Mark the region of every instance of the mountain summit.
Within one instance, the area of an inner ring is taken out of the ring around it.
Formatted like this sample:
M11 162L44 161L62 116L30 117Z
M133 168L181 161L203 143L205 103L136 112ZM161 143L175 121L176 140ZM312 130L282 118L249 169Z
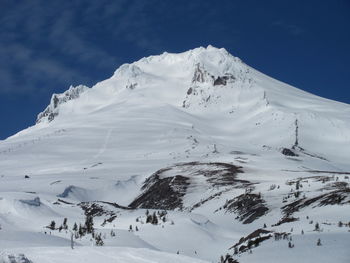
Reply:
M275 147L293 147L298 140L306 148L314 151L321 155L332 149L329 154L337 154L344 144L350 145L348 135L350 110L348 105L321 98L298 89L273 79L244 64L240 59L233 56L224 49L209 46L205 48L201 47L179 54L164 53L161 55L144 58L131 64L125 64L118 68L111 78L96 84L91 90L85 86L72 87L62 94L54 94L48 107L38 117L38 123L42 122L47 123L52 121L56 116L61 115L58 122L64 122L73 118L78 118L77 122L82 121L86 115L98 112L107 108L112 110L122 106L124 110L130 107L134 111L140 110L140 117L145 114L144 107L153 110L160 108L165 108L170 111L177 110L178 114L193 115L203 118L210 118L221 131L228 130L241 142L243 137L249 136L248 142L260 146L267 145ZM335 159L350 153L341 152ZM334 135L338 138L335 142Z
M70 88L62 94L54 94L47 108L38 115L36 124L0 142L0 172L3 183L0 187L0 231L14 238L9 241L0 237L0 245L13 250L3 258L27 256L40 260L38 249L28 247L44 247L59 258L69 245L72 231L76 244L81 246L81 252L94 257L98 252L90 247L92 242L98 246L103 245L104 257L116 258L115 253L107 247L126 246L131 259L141 247L145 258L154 253L152 257L177 262L211 261L232 262L256 262L263 257L270 262L277 262L283 257L288 263L302 259L309 262L343 262L349 255L345 246L349 241L347 230L350 199L349 177L350 173L350 106L313 95L274 79L250 67L223 49L207 46L177 54L165 53L120 66L111 77L90 88L82 85ZM82 228L74 230L74 222ZM61 227L54 224L65 220ZM35 237L35 245L29 241Z

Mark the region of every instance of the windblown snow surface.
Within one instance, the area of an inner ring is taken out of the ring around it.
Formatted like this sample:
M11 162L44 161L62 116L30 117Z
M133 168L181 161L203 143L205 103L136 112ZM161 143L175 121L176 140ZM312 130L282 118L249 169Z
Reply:
M225 50L209 46L177 54L165 54L144 58L131 64L124 64L108 79L90 88L84 86L72 87L64 93L53 95L49 106L39 116L36 124L0 142L0 262L231 262L350 262L350 106L310 94L269 77L248 66ZM85 220L93 218L93 233L86 233ZM74 223L81 226L81 231L73 229ZM70 248L73 234L74 249Z

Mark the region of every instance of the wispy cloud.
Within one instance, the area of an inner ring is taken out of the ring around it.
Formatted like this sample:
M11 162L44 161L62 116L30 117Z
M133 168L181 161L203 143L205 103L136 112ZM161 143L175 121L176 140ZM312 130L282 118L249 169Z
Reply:
M294 36L298 36L304 33L305 30L299 26L298 26L294 24L288 23L282 20L278 20L273 22L272 21L272 26L279 28L283 30L287 33Z
M152 10L152 6L158 5L156 10L162 10L162 4L158 1L151 1L130 1L127 5L123 5L123 9L121 13L120 10L117 10L118 21L110 31L113 36L117 38L121 37L130 43L140 48L150 50L152 51L157 50L161 47L161 42L160 38L157 33L157 25L152 22L147 11ZM156 15L155 13L151 15Z
M169 43L164 36L168 35L167 28L168 23L177 25L185 14L187 22L194 28L205 29L209 32L215 32L219 35L232 34L232 29L223 22L215 21L219 14L217 9L212 7L211 3L198 0L177 2L153 0L142 1L130 0L109 0L89 1L85 0L67 1L47 1L43 0L17 1L5 0L0 9L0 76L1 80L0 93L29 93L35 90L50 93L60 85L65 86L74 83L92 84L97 78L90 73L110 73L125 60L124 54L118 53L118 46L124 46L123 52L128 49L150 54L164 51ZM205 17L197 10L205 10Z
M117 66L119 62L117 58L100 46L96 45L90 38L84 37L85 31L84 25L80 24L81 18L81 12L91 12L95 9L104 8L103 2L89 2L95 4L88 4L83 1L77 1L73 3L66 1L34 1L5 2L0 13L0 76L1 82L0 93L27 93L44 89L51 89L59 84L76 81L89 83L93 80L82 66L90 69L106 70ZM104 12L104 16L113 15L112 8L107 8ZM56 83L45 87L37 87L46 81L48 83Z

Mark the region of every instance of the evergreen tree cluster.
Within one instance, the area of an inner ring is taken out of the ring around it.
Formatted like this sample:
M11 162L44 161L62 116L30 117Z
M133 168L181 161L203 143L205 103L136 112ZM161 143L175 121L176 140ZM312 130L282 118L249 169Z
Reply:
M53 219L47 227L48 228L51 230L56 230L58 229L60 233L63 229L66 230L68 229L67 220L67 218L64 218L63 222L57 229L56 227L56 223Z
M74 233L75 240L76 239L80 238L88 234L93 234L94 232L94 228L93 217L88 215L86 217L84 225L80 224L79 223L79 227L76 222L74 224L72 230ZM56 227L56 223L53 219L47 227L48 228L52 230L59 230L60 233L63 230L68 230L67 218L64 218L63 222L57 229Z
M160 222L159 221L165 222L167 221L166 217L167 213L165 210L163 211L152 212L154 213L152 214L151 215L147 209L146 214L146 223L150 223L154 225L156 225Z
M96 246L103 246L104 244L104 242L102 238L101 233L97 234L94 235L95 241Z

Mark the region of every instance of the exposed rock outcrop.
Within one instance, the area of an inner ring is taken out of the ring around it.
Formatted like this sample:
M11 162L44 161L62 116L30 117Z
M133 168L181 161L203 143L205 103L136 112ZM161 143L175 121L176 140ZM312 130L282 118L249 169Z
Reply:
M235 188L233 187L243 188L250 184L248 181L237 179L237 173L243 173L242 168L228 163L210 163L190 162L188 163L182 163L159 170L146 179L142 188L143 193L134 200L128 207L135 208L162 209L166 209L170 210L187 208L192 209L197 208L221 194L222 191L228 187ZM203 180L209 183L210 187L215 187L215 191L212 192L212 195L202 200L196 200L195 204L192 208L184 207L183 198L189 189L194 192L198 183L199 182L203 182Z
M225 204L224 209L230 212L234 212L238 214L237 218L241 221L243 221L243 224L247 224L251 223L268 212L269 209L265 206L265 202L260 195L256 194L250 194L246 193L248 194L243 194L229 201Z
M54 94L52 95L50 103L44 111L38 114L37 118L36 123L39 123L45 121L50 122L54 120L55 118L59 113L59 106L64 103L71 100L77 99L84 92L88 89L90 89L88 87L83 85L80 85L75 87L71 86L68 90L60 94Z

